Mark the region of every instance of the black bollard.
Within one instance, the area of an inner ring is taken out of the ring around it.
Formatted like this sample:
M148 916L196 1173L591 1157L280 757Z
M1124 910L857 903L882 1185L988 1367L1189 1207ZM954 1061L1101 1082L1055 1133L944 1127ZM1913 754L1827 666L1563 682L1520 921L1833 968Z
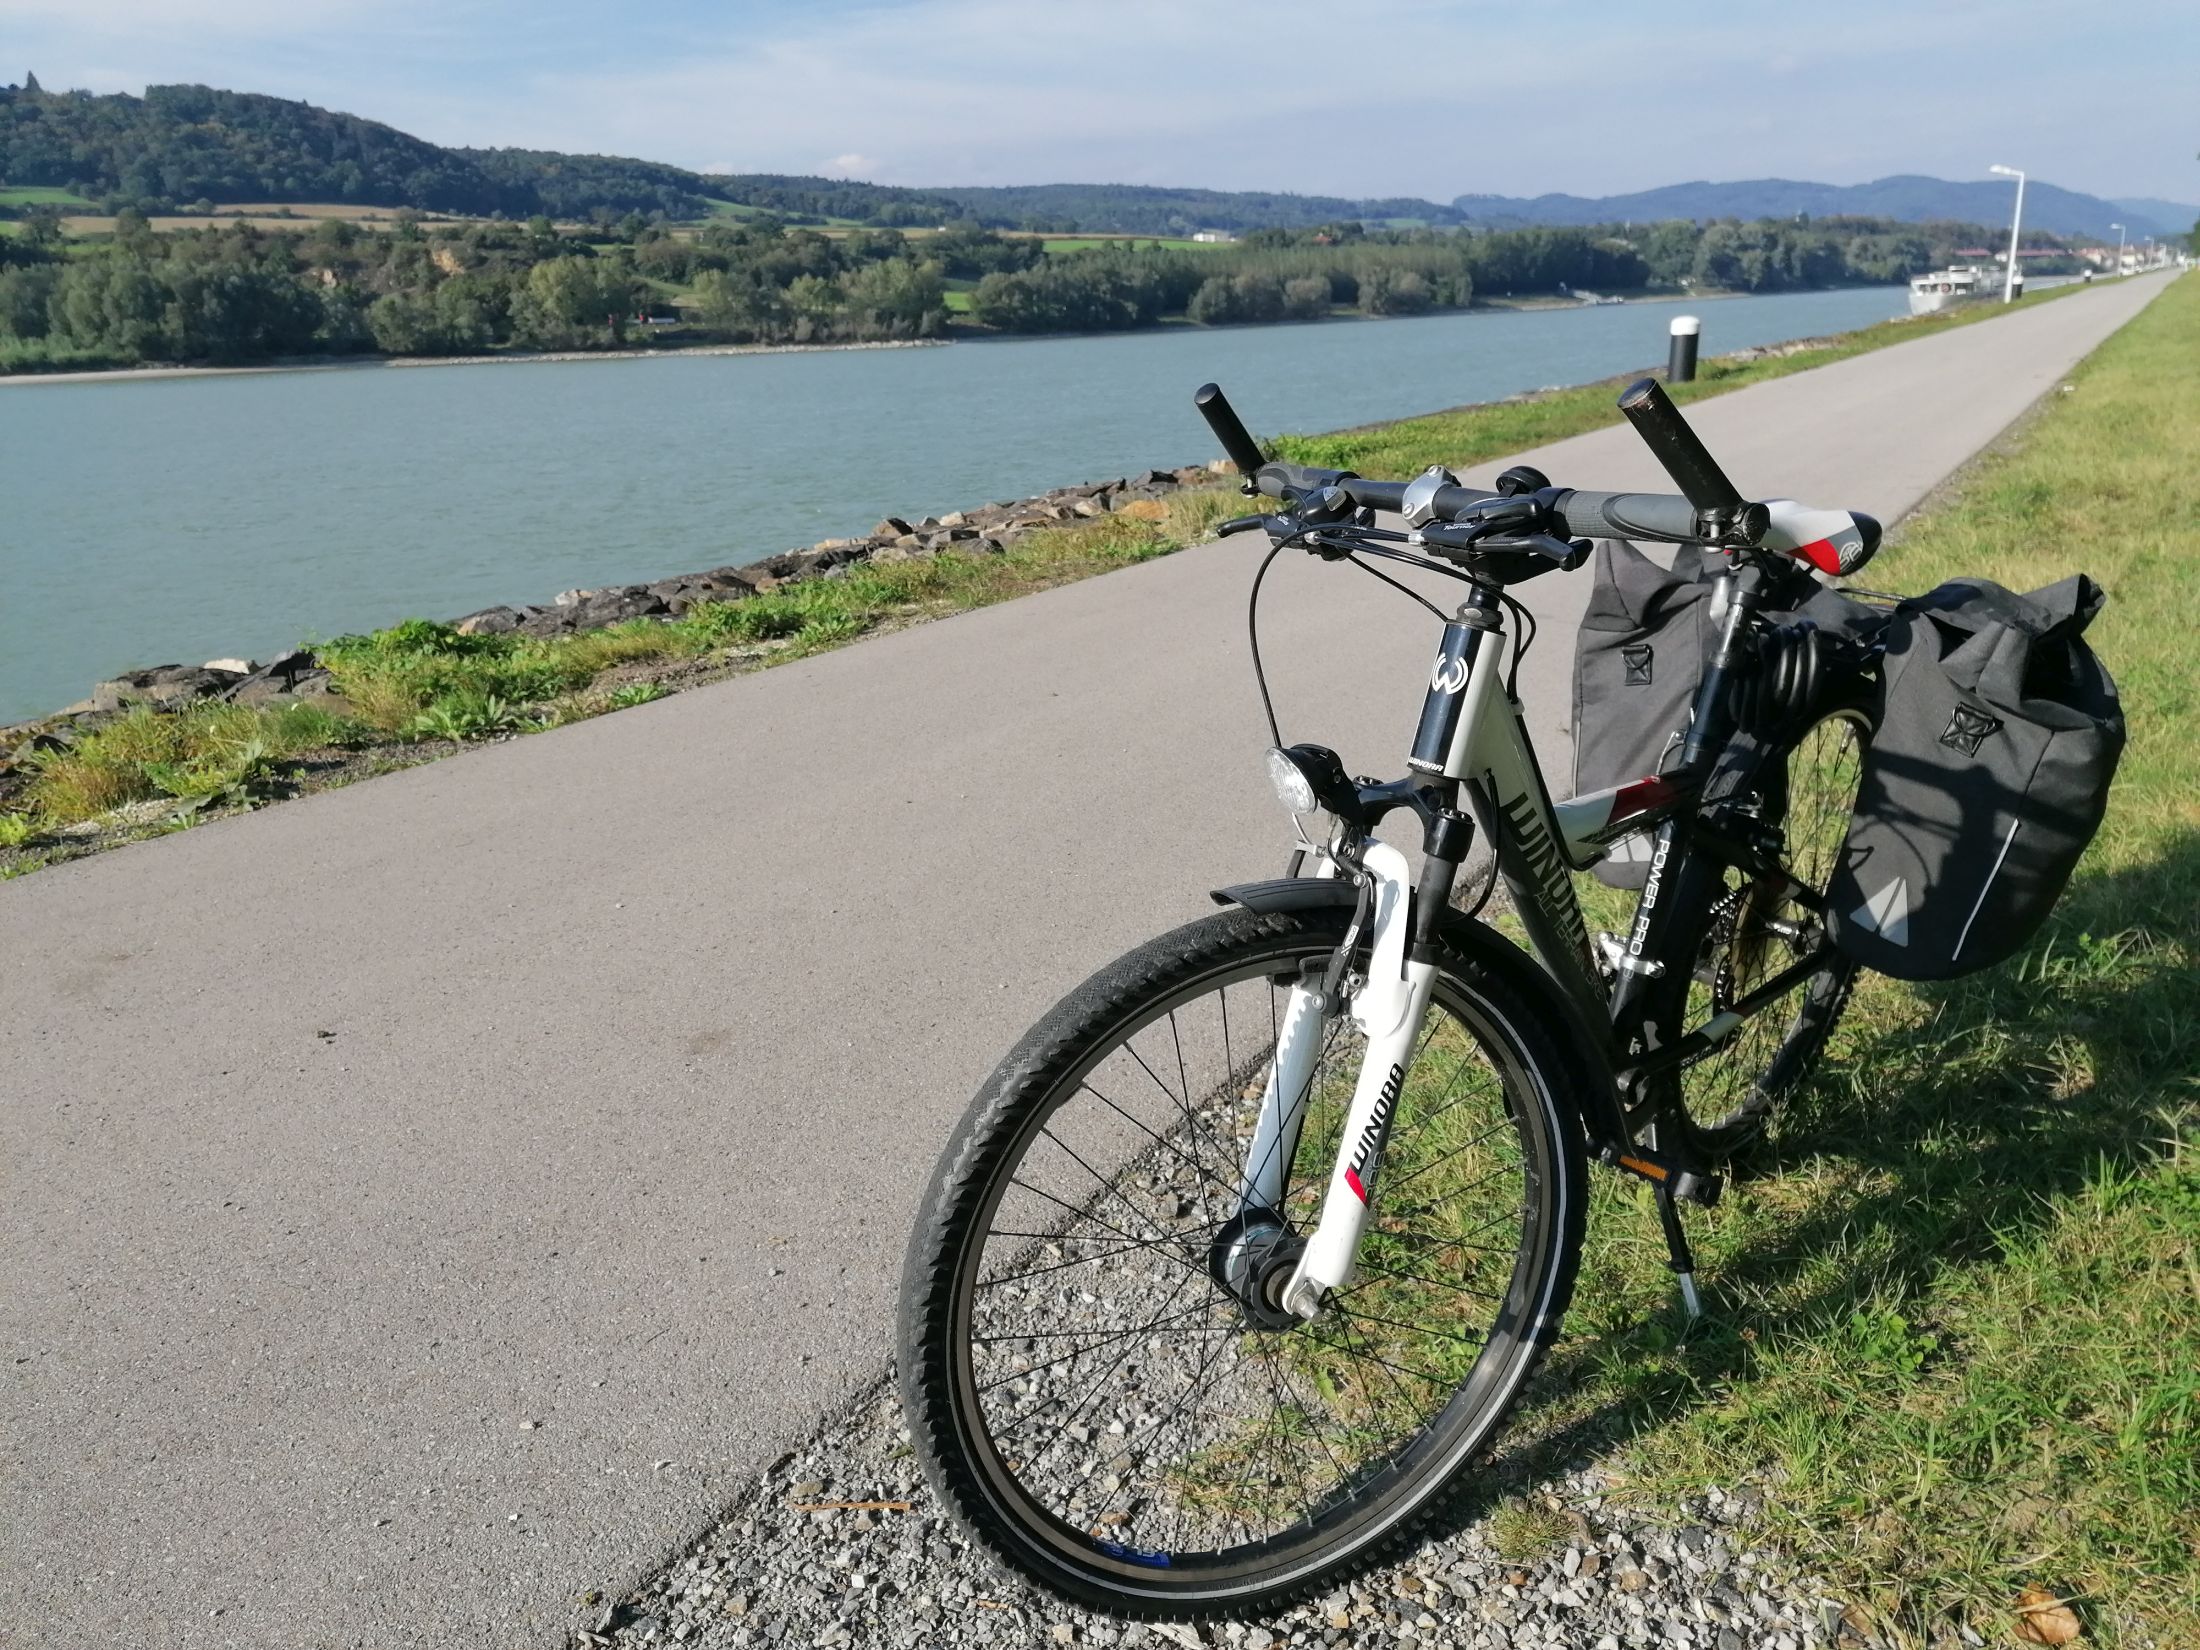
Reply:
M1696 370L1701 323L1699 318L1691 315L1674 317L1669 328L1670 336L1667 381L1677 383L1694 381Z

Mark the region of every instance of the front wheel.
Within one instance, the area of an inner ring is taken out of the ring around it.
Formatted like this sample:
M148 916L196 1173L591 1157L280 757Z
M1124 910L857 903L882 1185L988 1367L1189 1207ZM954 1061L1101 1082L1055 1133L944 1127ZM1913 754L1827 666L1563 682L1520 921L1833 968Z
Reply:
M1049 1012L984 1085L940 1161L912 1239L901 1300L900 1363L906 1416L934 1489L968 1533L1019 1574L1072 1601L1123 1615L1184 1618L1279 1609L1413 1539L1488 1444L1556 1330L1570 1296L1583 1232L1584 1168L1573 1099L1588 1080L1557 1012L1445 946L1424 1037L1405 1079L1353 1278L1314 1321L1261 1322L1218 1281L1217 1237L1237 1213L1245 1158L1292 985L1343 943L1345 914L1230 911L1169 933L1104 970ZM1365 1045L1348 1014L1327 1021L1279 1211L1290 1240L1312 1231Z

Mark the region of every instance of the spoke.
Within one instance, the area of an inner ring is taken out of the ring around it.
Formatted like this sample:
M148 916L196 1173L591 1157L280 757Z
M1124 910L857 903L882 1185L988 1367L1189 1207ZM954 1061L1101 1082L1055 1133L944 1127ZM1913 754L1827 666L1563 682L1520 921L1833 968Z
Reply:
M1392 1183L1388 1190L1393 1193L1412 1181L1472 1149L1508 1127L1509 1119L1498 1123L1468 1141L1414 1170Z
M1206 1188L1215 1178L1205 1164L1186 1155L1148 1125L1122 1108L1095 1087L1088 1079L1078 1085L1138 1129L1191 1170L1197 1177L1203 1203Z
M1108 1250L1024 1271L982 1280L974 1286L980 1290L989 1289L1140 1251L1158 1249L1174 1253L1163 1240L1143 1240L1124 1243ZM1060 1241L1099 1242L1104 1240L1097 1237L1077 1237ZM994 1232L987 1236L1023 1236L1036 1234L1015 1234Z
M1435 1385L1444 1386L1451 1384L1443 1379L1410 1367L1393 1363L1374 1354L1359 1350L1346 1330L1346 1345L1341 1347L1333 1342L1320 1342L1324 1347L1355 1361L1375 1364ZM1346 1317L1352 1316L1348 1311Z
M1350 1313L1355 1322L1381 1324L1387 1327L1394 1327L1415 1335L1425 1335L1466 1344L1482 1344L1472 1337L1431 1327L1427 1325L1410 1323L1361 1309ZM1331 1304L1353 1296L1363 1285L1358 1285L1333 1293L1329 1298Z
M1232 1052L1228 1012L1228 984L1226 983L1216 992L1225 1047L1225 1081L1232 1086L1234 1100L1237 1081L1237 1070Z
M1356 1264L1361 1270L1375 1272L1385 1277L1417 1282L1432 1287L1444 1289L1501 1304L1503 1297L1464 1284L1431 1278L1415 1272L1390 1269L1369 1260L1362 1254L1356 1258ZM1338 1294L1349 1296L1370 1286L1363 1283L1352 1285Z
M1477 1093L1487 1092L1478 1089L1453 1101L1450 1097L1460 1077L1475 1063L1463 1055L1457 1062L1444 1090L1438 1097L1439 1104L1436 1109L1420 1116L1414 1126L1424 1127L1471 1099Z
M1022 1331L970 1336L971 1345L987 1345L1051 1339L1105 1337L1094 1345L1107 1344L1123 1336L1151 1333L1165 1323L1174 1322L1212 1308L1215 1303L1205 1301L1159 1322L1136 1325L1110 1325L1091 1328L1051 1331ZM1227 1328L1234 1326L1225 1324L1210 1327ZM1085 1346L1080 1352L1095 1349Z
M1012 1175L1011 1183L1063 1209L1070 1214L1091 1220L1105 1230L1135 1246L1155 1249L1196 1275L1203 1277L1207 1275L1203 1267L1197 1265L1182 1251L1174 1247L1166 1234L1158 1234L1152 1238L1139 1238L1114 1226L1089 1210L1078 1208Z
M1042 1125L1040 1133L1079 1166L1133 1215L1145 1220L1154 1226L1155 1237L1167 1242L1168 1234L1163 1233L1154 1217L1138 1209L1112 1180L1102 1175L1078 1153L1053 1133L1050 1125Z
M1271 1400L1270 1424L1264 1431L1263 1437L1275 1437L1277 1449L1287 1457L1299 1486L1301 1504L1305 1522L1310 1525L1315 1521L1311 1493L1298 1452L1288 1449L1282 1429L1279 1425L1285 1407L1283 1394L1272 1358L1265 1356L1255 1356L1267 1378Z
M1189 1103L1188 1095L1180 1097L1176 1092L1171 1090L1133 1045L1131 1039L1127 1038L1118 1045L1146 1074L1166 1098L1176 1105L1185 1121L1188 1136L1203 1136L1221 1161L1228 1162L1229 1152L1210 1130L1203 1128L1198 1122Z
M1016 1370L979 1385L974 1391L981 1396L1034 1374L1069 1363L1125 1339L1140 1338L1212 1309L1213 1302L1203 1301L1196 1305L1142 1326L1135 1326L1036 1364L1026 1370ZM1241 1325L1225 1323L1220 1325L1196 1326L1178 1332L1193 1334L1229 1333L1242 1329ZM1036 1338L1032 1336L1000 1336L984 1338L988 1343ZM979 1344L979 1338L973 1337L973 1344Z
M1355 1315L1346 1309L1338 1308L1339 1315L1333 1319L1356 1355L1366 1361L1372 1361L1388 1371L1395 1369L1401 1372L1419 1374L1402 1366L1395 1366L1371 1353L1360 1351L1353 1339L1350 1327ZM1385 1374L1399 1399L1415 1417L1419 1428L1425 1432L1431 1412L1421 1411L1397 1380L1395 1374ZM1423 1375L1422 1379L1434 1382L1434 1378Z
M1315 1060L1309 1067L1306 1080L1302 1085L1293 1108L1299 1112L1301 1128L1304 1122L1304 1110L1312 1094L1316 1079L1328 1060L1345 1020L1341 1017L1333 1023ZM1284 1142L1286 1134L1280 1129L1269 1144L1258 1164L1253 1165L1248 1179L1254 1178L1264 1171ZM1284 1203L1288 1204L1290 1188L1287 1188ZM1280 1062L1272 1058L1272 1070Z
M1126 1349L1088 1386L1070 1411L1056 1426L1055 1430L1031 1456L1034 1461L1042 1457L1085 1410L1097 1395L1103 1383L1120 1367L1129 1354ZM1157 1323L1180 1298L1186 1285L1186 1280L1180 1280L1157 1316ZM1001 1441L1019 1431L1041 1412L1034 1411L1015 1424L1008 1433L1000 1436Z
M1146 1448L1136 1456L1136 1466L1141 1469L1147 1464L1170 1426L1200 1389L1200 1385L1227 1343L1217 1343L1208 1349L1185 1392L1172 1407L1167 1417L1154 1428ZM1105 1517L1132 1482L1130 1470L1119 1475L1118 1488L1095 1516L1096 1523Z
M1378 1228L1380 1235L1408 1242L1444 1247L1460 1244L1467 1239L1518 1217L1522 1208L1517 1205L1513 1209L1492 1217L1457 1237L1441 1237L1426 1233L1399 1230L1386 1227ZM1434 1208L1433 1204L1406 1210L1388 1210L1385 1218L1402 1219L1409 1215L1427 1213Z
M1345 1489L1356 1474L1339 1461L1323 1430L1324 1413L1306 1402L1292 1381L1290 1369L1269 1349L1268 1362L1271 1373L1308 1422L1311 1434L1336 1475L1336 1489ZM1357 1499L1357 1491L1345 1490L1346 1503Z

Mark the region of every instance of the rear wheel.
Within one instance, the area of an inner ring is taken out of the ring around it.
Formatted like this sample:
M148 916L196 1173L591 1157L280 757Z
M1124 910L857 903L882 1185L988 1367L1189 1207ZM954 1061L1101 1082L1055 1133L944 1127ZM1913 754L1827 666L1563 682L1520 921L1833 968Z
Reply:
M1855 802L1872 725L1867 709L1851 705L1827 713L1760 760L1754 802L1759 819L1780 828L1785 876L1750 878L1728 869L1694 913L1678 922L1672 953L1692 959L1692 968L1668 970L1653 1008L1658 1023L1691 1032L1827 943L1823 895L1836 867ZM1756 1012L1708 1055L1664 1078L1665 1089L1653 1111L1704 1159L1723 1159L1760 1134L1772 1109L1813 1071L1852 989L1856 964L1835 953L1817 970Z
M1583 1227L1582 1145L1566 1099L1585 1078L1550 1009L1446 949L1426 1032L1402 1090L1354 1277L1315 1321L1262 1322L1219 1280L1213 1258L1237 1209L1240 1178L1290 986L1343 942L1342 912L1259 915L1238 909L1167 934L1102 972L1052 1011L985 1084L940 1163L913 1237L903 1291L900 1368L911 1431L939 1496L973 1537L1022 1575L1067 1598L1123 1615L1186 1617L1278 1609L1411 1538L1490 1440L1557 1327L1570 1295ZM1280 1242L1303 1239L1317 1215L1365 1042L1346 1014L1329 1020L1285 1182Z

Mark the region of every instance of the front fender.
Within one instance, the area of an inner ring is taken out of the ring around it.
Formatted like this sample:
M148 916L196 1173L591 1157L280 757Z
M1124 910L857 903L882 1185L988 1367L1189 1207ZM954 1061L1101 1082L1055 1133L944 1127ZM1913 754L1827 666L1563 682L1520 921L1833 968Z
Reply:
M1332 877L1285 877L1235 885L1211 891L1210 897L1219 905L1236 905L1263 914L1335 907L1350 909L1358 903L1358 885L1350 880Z

